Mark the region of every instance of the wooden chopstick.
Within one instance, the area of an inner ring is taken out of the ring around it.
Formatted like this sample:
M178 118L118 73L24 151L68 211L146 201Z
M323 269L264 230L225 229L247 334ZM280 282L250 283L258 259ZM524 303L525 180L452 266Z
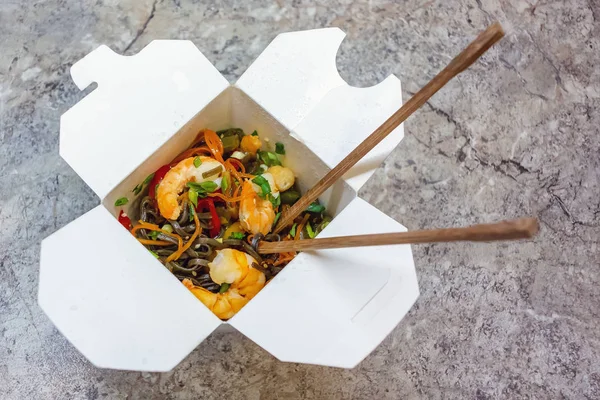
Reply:
M304 210L378 144L390 133L426 102L440 89L454 77L474 63L483 53L505 35L500 24L496 22L486 29L439 73L410 99L397 111L349 154L334 168L330 171L312 188L308 191L286 212L282 214L280 219L274 230L276 234L290 224Z
M524 239L531 238L538 232L539 227L537 218L521 218L496 223L472 225L467 227L421 230L406 232L374 234L311 239L293 241L265 242L260 242L258 246L258 253L265 254L312 250L402 244L431 243L461 241L490 241Z

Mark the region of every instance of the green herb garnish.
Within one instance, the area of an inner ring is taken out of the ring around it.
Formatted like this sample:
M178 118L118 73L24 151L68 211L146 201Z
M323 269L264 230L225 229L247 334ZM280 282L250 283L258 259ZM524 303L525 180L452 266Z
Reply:
M307 223L306 226L306 228L309 238L312 239L316 236L315 232L314 232L310 223Z
M310 212L319 213L323 212L325 209L325 207L317 202L313 202L307 207L306 211Z
M128 198L126 197L122 197L118 199L114 203L116 207L124 205L128 203Z
M254 130L251 135L252 136L258 136L258 134L256 130Z
M189 199L194 206L195 207L197 207L198 203L198 192L192 188L190 188L188 192L188 195Z
M229 237L231 239L240 239L240 240L245 238L245 233L241 232L232 232Z
M229 187L229 173L224 173L222 177L221 186L222 191L225 192Z
M290 235L293 237L295 237L296 233L297 223L294 223L290 231Z
M276 215L275 220L274 218L273 226L276 226L278 221L281 216L282 213L280 212L279 211Z
M277 142L275 147L275 151L276 153L281 155L285 155L285 149L283 143Z
M149 250L149 251L154 257L158 259L159 257L159 255L158 254L151 250Z
M137 185L136 186L132 191L135 195L137 195L143 190L144 186L150 183L154 176L154 173L152 173L146 177L143 182Z
M217 190L218 186L217 184L211 181L208 181L199 183L195 182L188 182L185 186L189 187L191 191L192 189L196 192L198 196L203 198L206 197L207 193L211 193Z
M148 235L151 239L156 240L157 240L158 237L160 233L159 231L151 231Z
M228 283L224 283L222 284L221 285L219 291L220 294L227 292L228 288L229 290L230 284Z
M196 156L193 161L194 166L197 168L202 164L202 161L199 156Z
M258 158L266 165L269 167L272 166L277 165L281 165L281 163L278 157L275 153L267 151L260 151L258 154Z
M195 211L194 206L190 203L189 205L188 203L189 209L189 222L194 221L194 215Z
M170 224L167 224L163 225L161 229L164 231L171 233L173 232L173 228Z
M261 194L258 195L262 197L263 198L266 196L271 193L271 188L269 183L266 178L265 178L261 175L259 175L252 179L252 182L256 184L261 187Z
M267 195L268 200L272 203L273 207L276 208L281 204L281 196L279 196L275 197L274 195L270 194Z

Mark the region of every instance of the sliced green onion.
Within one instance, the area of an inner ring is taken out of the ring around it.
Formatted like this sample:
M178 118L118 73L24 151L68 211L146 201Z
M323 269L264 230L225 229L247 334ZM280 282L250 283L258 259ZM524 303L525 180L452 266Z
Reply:
M258 154L259 159L262 160L263 163L269 167L272 166L277 165L281 165L281 163L278 157L275 153L267 151L260 151Z
M277 223L280 218L282 213L280 212L278 212L275 217L273 224L273 226L276 226Z
M281 199L281 203L286 204L294 204L300 197L300 193L292 189L290 189L280 194Z
M190 203L189 205L188 203L189 209L189 222L194 221L194 215L195 211L194 206Z
M197 168L202 164L202 161L200 157L198 156L196 156L193 161L194 166Z
M136 187L131 191L136 195L137 195L143 190L144 186L150 183L154 176L154 173L151 173L151 174L147 176L141 184L136 185Z
M158 259L159 257L159 255L158 254L151 250L149 250L149 251L154 257Z
M309 238L313 239L316 235L312 228L311 224L309 223L307 223L306 226L306 228Z
M271 193L271 188L269 183L266 178L260 175L258 175L251 181L261 187L261 192L260 196L264 198L267 195Z
M225 192L229 187L229 173L227 172L225 172L222 177L221 186L222 191Z
M240 140L238 136L234 134L235 135L223 136L221 140L223 144L223 148L224 152L228 152L233 151L240 146Z
M202 176L205 179L209 177L217 174L221 172L223 168L221 167L223 166L218 166L208 171L203 173Z
M163 225L161 229L164 231L171 233L173 232L173 228L170 224L167 224Z
M118 199L114 203L116 207L124 205L128 203L128 198L126 197L122 197Z
M254 130L251 135L252 136L258 136L258 134L256 130Z
M186 185L188 187L195 190L200 195L204 195L207 193L211 193L215 191L218 187L218 186L215 182L209 181L205 181L207 182L196 183L198 182L187 182Z
M224 283L222 284L221 285L219 291L220 294L227 292L228 288L229 290L230 284L228 283Z
M275 151L276 153L281 155L285 155L285 148L283 144L284 143L276 142Z
M295 237L296 233L297 223L294 223L290 231L290 235L293 237Z
M189 189L188 194L189 199L194 206L195 207L197 207L198 199L198 192L192 188Z
M319 213L324 211L325 209L325 207L317 202L313 202L307 207L306 211L310 212Z
M274 195L270 194L267 195L268 200L272 203L273 207L276 208L281 204L281 196L279 196L275 197Z
M240 239L240 240L245 238L245 233L241 232L232 232L229 237L231 239Z
M152 231L147 235L154 240L157 240L158 236L161 233L158 231Z

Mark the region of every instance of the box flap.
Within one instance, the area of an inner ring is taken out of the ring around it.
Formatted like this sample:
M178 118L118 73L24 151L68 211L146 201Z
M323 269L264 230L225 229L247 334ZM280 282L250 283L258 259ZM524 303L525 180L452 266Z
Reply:
M304 143L331 168L335 166L395 112L402 106L402 93L400 80L392 75L377 85L366 88L358 88L346 85L335 88L328 93L324 97L292 131L293 136ZM344 180L357 192L400 142L403 138L403 124L392 132L349 171L344 176Z
M279 34L258 57L235 84L288 129L293 129L323 97L331 89L346 84L337 71L336 62L337 51L346 34L338 28L328 28Z
M167 371L173 368L216 328L221 324L220 320L200 302L102 206L98 206L42 241L38 300L41 307L56 326L82 354L98 367L130 370L155 371Z
M380 125L402 106L401 85L399 79L392 75L377 85L367 88L350 87L340 76L336 64L336 55L345 33L336 27L306 31L292 32L278 35L241 77L236 85L291 131L292 136L304 143L329 166L333 167ZM403 128L401 125L347 173L344 178L355 190L359 189L403 138Z
M418 284L410 246L405 245L327 250L301 253L246 306L229 323L282 361L299 362L348 368L352 368L365 357L381 342L406 314L419 295ZM406 231L404 227L360 198L356 198L334 219L322 233L321 237L357 234Z
M228 82L190 41L153 41L135 56L120 56L105 46L101 46L73 65L71 72L74 81L81 90L94 81L99 85L94 91L62 115L60 133L60 154L94 191L102 198L123 179L127 176L214 98L228 86Z

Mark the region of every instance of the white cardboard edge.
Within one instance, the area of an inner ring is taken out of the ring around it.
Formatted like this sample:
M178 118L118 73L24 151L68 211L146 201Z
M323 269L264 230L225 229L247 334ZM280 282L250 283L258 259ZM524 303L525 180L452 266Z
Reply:
M200 302L113 217L101 204L42 241L38 301L40 306L65 337L96 366L117 369L147 371L170 371L215 329L221 324L220 320Z
M334 249L301 253L243 309L230 321L231 325L282 361L306 363L347 368L353 368L381 342L406 314L418 296L418 284L410 245L365 247L360 249ZM405 231L404 227L360 198L356 198L340 213L322 233L320 237L373 233Z

